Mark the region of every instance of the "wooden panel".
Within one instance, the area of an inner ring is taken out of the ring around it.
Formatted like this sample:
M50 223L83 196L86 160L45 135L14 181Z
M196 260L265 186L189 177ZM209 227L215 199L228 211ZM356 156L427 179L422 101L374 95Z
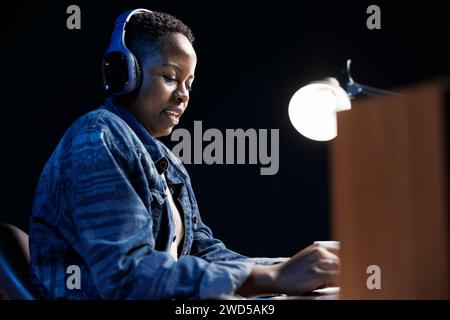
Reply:
M449 263L447 190L446 129L444 110L444 98L440 84L429 83L404 91L405 95L400 97L366 98L352 101L352 110L338 113L338 137L331 143L331 173L332 215L334 238L341 241L342 274L341 279L341 299L432 299L449 298ZM369 290L366 285L368 265L378 265L381 269L381 289Z

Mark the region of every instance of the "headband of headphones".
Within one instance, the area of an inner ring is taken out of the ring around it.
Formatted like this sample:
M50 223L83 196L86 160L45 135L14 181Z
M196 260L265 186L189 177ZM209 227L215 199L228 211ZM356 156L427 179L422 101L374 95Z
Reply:
M116 20L110 43L108 48L103 58L102 69L103 84L107 93L113 95L120 95L129 93L136 89L139 85L141 77L141 71L137 60L133 53L126 47L125 40L125 33L126 25L133 15L146 12L151 13L152 11L145 9L136 9L122 13Z

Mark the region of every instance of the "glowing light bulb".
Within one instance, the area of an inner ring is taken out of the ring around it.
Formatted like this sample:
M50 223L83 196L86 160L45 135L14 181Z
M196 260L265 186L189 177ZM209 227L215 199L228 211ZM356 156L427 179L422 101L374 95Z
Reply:
M288 112L290 120L296 130L306 137L318 141L327 141L336 137L337 131L336 112L351 109L350 99L347 94L339 85L336 79L330 77L328 80L312 83L303 87L296 92L290 100Z

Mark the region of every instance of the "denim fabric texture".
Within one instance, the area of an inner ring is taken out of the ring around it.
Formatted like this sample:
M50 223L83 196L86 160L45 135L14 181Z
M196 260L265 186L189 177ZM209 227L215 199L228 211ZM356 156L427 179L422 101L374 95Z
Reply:
M30 247L32 279L44 299L210 299L231 294L245 281L255 264L270 264L286 260L282 258L249 258L226 248L223 242L213 237L212 230L203 223L188 174L182 163L164 144L152 137L139 121L124 108L107 99L105 104L81 117L67 130L42 171L36 191L30 223ZM167 253L174 236L175 228L165 192L161 174L165 175L171 193L182 211L185 233L178 262ZM68 266L78 266L81 288L74 288L67 284L73 279Z

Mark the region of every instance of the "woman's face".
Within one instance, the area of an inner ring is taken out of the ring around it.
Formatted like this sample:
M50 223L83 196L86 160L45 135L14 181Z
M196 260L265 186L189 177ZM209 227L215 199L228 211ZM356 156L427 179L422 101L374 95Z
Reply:
M178 124L180 118L187 106L189 99L189 94L192 84L197 60L195 51L187 38L183 34L176 33L171 35L159 51L146 59L142 65L142 82L137 95L129 109L144 126L152 136L157 137L166 136L170 134L174 126Z

